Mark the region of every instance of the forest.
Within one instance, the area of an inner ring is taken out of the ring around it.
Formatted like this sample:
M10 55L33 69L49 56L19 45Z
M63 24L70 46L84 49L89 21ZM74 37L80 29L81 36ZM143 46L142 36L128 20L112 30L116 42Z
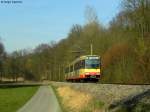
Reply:
M124 83L145 84L150 83L150 0L123 0L120 5L121 8L118 14L112 19L107 27L103 25L98 19L96 12L93 7L88 6L85 13L86 19L86 24L82 25L78 24L73 25L68 33L67 37L57 42L53 41L47 43L43 43L39 45L34 49L24 49L10 53L6 52L2 40L0 43L0 82L6 79L11 79L14 81L18 81L19 78L23 78L24 81L28 80L35 81L49 80L56 81L65 81L65 76L64 70L67 64L74 60L77 56L90 54L90 44L94 45L93 46L93 54L101 56L102 66L102 73L100 82L107 83Z

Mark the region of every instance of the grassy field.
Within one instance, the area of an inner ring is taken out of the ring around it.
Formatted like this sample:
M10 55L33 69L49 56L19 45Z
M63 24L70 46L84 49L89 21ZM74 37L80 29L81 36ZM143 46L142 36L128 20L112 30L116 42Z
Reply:
M38 87L39 86L32 86L34 87L30 86L32 87L19 87L11 88L13 87L9 88L10 87L6 88L0 88L0 112L15 112L29 100L34 94L37 91Z

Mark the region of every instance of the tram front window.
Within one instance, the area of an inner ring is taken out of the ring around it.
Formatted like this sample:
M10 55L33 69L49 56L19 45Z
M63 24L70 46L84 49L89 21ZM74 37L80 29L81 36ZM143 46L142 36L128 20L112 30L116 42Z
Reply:
M90 69L96 69L100 68L100 60L98 59L89 59L85 60L85 68Z

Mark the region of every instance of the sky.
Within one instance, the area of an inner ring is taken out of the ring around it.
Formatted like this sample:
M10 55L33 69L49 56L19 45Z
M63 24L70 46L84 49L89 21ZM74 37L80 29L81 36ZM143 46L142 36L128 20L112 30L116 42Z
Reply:
M90 6L94 8L98 16L100 23L104 25L104 26L108 26L109 23L115 15L119 12L120 8L120 4L121 0L9 0L12 1L22 1L22 3L2 3L1 1L5 1L4 0L0 0L0 41L4 44L5 50L10 53L16 50L24 49L24 48L28 49L33 48L42 43L48 43L51 41L56 41L56 42L64 38L66 38L73 24L77 24L84 25L86 22L85 15L85 11L87 6Z

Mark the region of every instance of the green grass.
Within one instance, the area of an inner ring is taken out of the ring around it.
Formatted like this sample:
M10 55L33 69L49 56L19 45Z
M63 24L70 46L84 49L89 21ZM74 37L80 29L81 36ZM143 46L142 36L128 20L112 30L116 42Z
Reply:
M29 100L34 94L38 88L38 86L33 86L35 87L25 87L9 88L0 88L0 112L15 112Z
M82 109L81 112L92 112L97 110L102 111L105 104L103 103L105 102L100 101L97 99L93 98L93 99L88 105L88 106Z

